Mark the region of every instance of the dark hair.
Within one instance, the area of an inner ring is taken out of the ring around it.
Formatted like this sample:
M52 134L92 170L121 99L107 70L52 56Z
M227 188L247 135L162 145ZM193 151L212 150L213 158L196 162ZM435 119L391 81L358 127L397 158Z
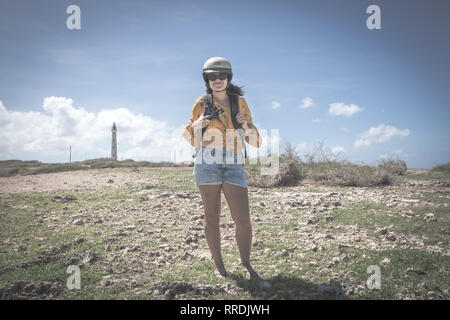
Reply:
M240 87L232 84L231 82L226 90L227 94L232 95L237 95L242 96L244 95L244 91L242 90L243 86ZM212 93L212 89L208 86L206 86L206 90L207 94L208 94Z

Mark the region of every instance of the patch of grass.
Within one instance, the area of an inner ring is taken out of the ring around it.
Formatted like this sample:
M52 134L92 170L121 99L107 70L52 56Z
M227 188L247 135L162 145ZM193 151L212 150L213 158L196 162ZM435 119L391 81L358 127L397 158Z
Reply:
M418 236L427 237L430 243L436 243L441 242L445 244L449 243L448 231L450 228L449 216L447 207L439 207L431 209L423 206L408 207L404 207L404 211L412 209L414 216L410 218L403 216L398 212L390 212L389 209L382 204L369 201L360 201L346 208L333 210L332 214L335 223L347 225L356 225L367 230L369 235L375 236L377 228L390 226L389 231L400 233L410 236ZM438 219L427 223L424 219L427 212L433 212ZM322 222L322 226L327 225Z
M423 187L425 188L420 188L422 189L420 194L416 194L411 196L410 198L419 200L422 202L426 201L427 202L431 202L435 205L436 204L441 204L444 206L449 205L450 201L450 189L444 190L443 191L439 190L438 192L433 188L428 187L428 188Z
M432 255L420 250L408 250L400 249L379 251L363 250L350 247L345 250L347 254L355 254L354 258L342 262L333 268L334 271L341 271L352 275L351 282L355 285L363 285L364 289L355 295L353 299L404 299L406 294L411 294L410 298L416 299L439 298L445 297L444 290L448 289L448 257L436 255ZM367 289L366 282L373 273L367 273L367 268L372 265L380 267L381 283L381 289ZM435 290L436 296L428 296L429 290ZM387 257L391 261L386 264L380 262Z
M382 226L391 224L395 217L389 215L383 211L388 209L382 204L377 203L370 201L361 201L353 204L345 208L339 209L334 209L331 214L333 216L335 223L347 225L358 225L359 227L363 227L369 230L375 230L376 226Z
M437 165L430 170L433 172L437 172L446 174L450 174L450 162L448 162L448 163L440 165Z

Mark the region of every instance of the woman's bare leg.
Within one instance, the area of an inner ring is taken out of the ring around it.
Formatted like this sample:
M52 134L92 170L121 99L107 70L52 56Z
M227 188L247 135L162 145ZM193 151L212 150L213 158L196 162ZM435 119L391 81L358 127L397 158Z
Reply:
M252 241L252 229L249 215L248 192L247 188L245 188L223 182L222 187L224 194L229 206L232 217L236 225L236 238L240 254L242 265L246 268L249 273L251 278L259 278L259 276L250 264L250 253Z
M219 224L221 209L221 191L222 185L199 185L199 187L204 207L204 231L209 248L216 267L218 271L223 277L228 275L224 266L221 253L221 249L220 228Z

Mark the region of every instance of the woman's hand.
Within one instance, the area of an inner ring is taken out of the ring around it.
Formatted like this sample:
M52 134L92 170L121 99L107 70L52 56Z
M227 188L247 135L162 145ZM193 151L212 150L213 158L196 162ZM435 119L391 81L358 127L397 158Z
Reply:
M248 127L247 120L246 116L240 113L239 112L236 116L236 119L239 124L241 124L242 127L245 131Z
M193 128L196 129L198 128L199 129L203 128L209 125L212 120L209 120L205 118L204 114L202 114L192 125Z

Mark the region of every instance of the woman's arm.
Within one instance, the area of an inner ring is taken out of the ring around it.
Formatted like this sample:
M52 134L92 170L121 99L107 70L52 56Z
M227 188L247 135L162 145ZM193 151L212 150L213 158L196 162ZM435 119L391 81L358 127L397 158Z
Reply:
M201 126L197 126L194 124L200 117L204 112L204 110L203 101L201 97L196 100L192 109L190 120L183 130L183 136L191 145L195 147L194 140L194 131L199 130L201 131L202 127Z

